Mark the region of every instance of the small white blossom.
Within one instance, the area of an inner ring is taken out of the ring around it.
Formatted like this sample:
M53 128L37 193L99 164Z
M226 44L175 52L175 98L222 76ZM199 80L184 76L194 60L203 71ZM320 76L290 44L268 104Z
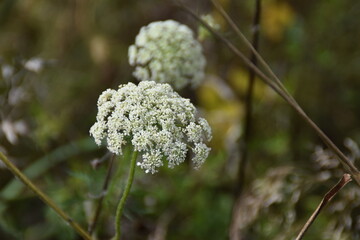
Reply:
M172 85L177 89L181 89L190 83L194 87L198 86L204 78L204 69L206 61L202 53L202 48L199 42L194 38L192 30L186 26L179 23L173 20L152 22L149 25L142 27L135 40L135 44L130 46L128 52L130 65L135 67L133 74L139 81L152 80L161 83L168 83Z
M209 153L211 149L208 147L203 143L195 143L195 147L193 150L195 157L194 156L193 161L195 164L195 168L199 168L204 162L208 156Z
M2 74L3 78L7 80L11 78L14 74L15 72L15 68L13 66L6 64L4 64L1 69Z
M191 122L186 128L186 131L188 135L189 139L189 141L196 142L198 142L202 137L203 128L199 125L194 123L195 122Z
M162 155L160 151L161 150L156 149L149 152L144 153L143 156L143 161L138 163L137 165L141 167L143 169L145 169L145 173L152 173L152 174L157 172L156 168L161 167L163 164L162 159Z
M148 173L155 173L159 167L163 165L166 159L167 165L171 168L185 161L188 151L188 145L192 150L194 156L192 160L196 168L200 167L207 157L210 150L204 142L211 140L211 130L209 125L205 119L196 117L196 110L189 100L183 98L173 91L170 85L157 83L150 81L140 82L138 86L132 83L120 85L118 91L109 89L103 92L98 99L98 107L97 122L90 128L90 133L98 145L106 141L108 150L116 154L122 154L122 148L126 143L131 143L136 151L142 154L142 161L137 164Z
M43 69L45 61L40 58L32 58L25 62L24 66L27 70L32 71L38 73Z
M220 26L213 17L212 15L208 14L207 15L203 15L202 14L201 19L204 21L211 27L215 29L215 30L219 30L220 28Z
M53 65L57 61L53 59L44 59L37 57L35 57L28 60L23 63L24 68L28 70L29 71L36 73L40 73L42 71L48 66Z
M198 121L205 133L205 135L209 142L212 138L212 133L211 128L207 121L203 118L199 118L199 121Z
M209 26L215 30L219 30L220 29L220 25L216 22L212 15L208 14L206 15L202 15L201 18L204 22L208 24ZM198 32L199 32L199 37L198 35L199 40L203 40L207 38L211 35L208 29L206 28L201 24L200 24Z

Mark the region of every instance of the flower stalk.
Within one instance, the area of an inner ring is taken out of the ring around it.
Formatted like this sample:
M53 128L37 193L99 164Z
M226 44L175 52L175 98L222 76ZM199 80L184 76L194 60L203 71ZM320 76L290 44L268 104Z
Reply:
M122 196L117 207L116 215L115 220L116 236L115 234L114 240L120 240L121 238L121 218L125 204L131 188L134 177L136 164L136 160L139 152L134 150L131 158L130 169L128 177L124 191Z
M28 178L9 160L7 158L1 151L0 154L0 158L2 161L15 176L21 181L37 195L44 203L50 207L66 222L84 239L87 240L91 240L91 236L78 224L64 212L61 208L57 206L55 202L44 193Z
M246 171L248 163L249 154L249 146L251 141L253 118L253 96L255 84L255 79L256 75L253 69L249 69L249 74L248 83L245 100L245 117L243 125L244 135L242 141L240 145L240 160L237 174L237 178L235 190L235 197L240 196L243 190L245 184L246 176ZM253 46L255 50L258 49L259 41L260 18L261 14L261 0L256 0L255 5L255 12L253 22L253 34L252 45L249 46ZM253 51L252 53L250 59L253 64L257 66L257 58Z

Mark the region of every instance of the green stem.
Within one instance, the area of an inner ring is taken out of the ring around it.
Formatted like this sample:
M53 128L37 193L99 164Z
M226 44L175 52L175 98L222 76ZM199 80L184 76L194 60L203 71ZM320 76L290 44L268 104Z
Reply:
M16 177L20 179L23 183L35 193L44 203L50 207L65 221L81 236L86 240L91 240L91 236L78 224L75 222L62 210L44 193L28 178L10 161L7 158L1 151L0 153L0 158L3 162Z
M136 160L138 155L138 152L137 151L133 151L131 162L129 175L127 181L125 189L123 194L118 205L116 213L116 223L115 221L116 227L115 225L116 230L116 234L114 238L112 239L116 240L120 240L121 238L121 218L125 203L130 191L132 184L134 176L136 164Z

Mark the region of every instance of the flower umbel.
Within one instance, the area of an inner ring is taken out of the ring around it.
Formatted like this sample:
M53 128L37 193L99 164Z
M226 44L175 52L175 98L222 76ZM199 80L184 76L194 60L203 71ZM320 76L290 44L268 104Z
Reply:
M161 83L170 83L174 88L179 89L190 83L194 87L198 86L204 77L204 69L206 61L202 53L202 49L200 44L194 37L191 29L184 25L172 20L154 22L146 26L142 27L136 38L135 43L129 47L129 61L130 65L135 66L135 70L133 74L139 81L152 80Z
M97 122L90 128L90 132L99 146L105 139L109 151L118 154L122 154L122 147L127 143L131 143L136 151L143 155L143 161L136 164L147 172L153 173L157 172L157 168L163 165L165 160L170 168L181 163L185 160L188 148L191 148L194 155L192 160L195 167L200 167L209 154L210 148L205 145L204 142L211 140L211 128L205 119L196 117L196 110L189 100L183 98L173 91L170 85L157 83L150 81L140 82L138 86L132 83L120 85L118 91L108 89L101 94L98 100L98 107Z

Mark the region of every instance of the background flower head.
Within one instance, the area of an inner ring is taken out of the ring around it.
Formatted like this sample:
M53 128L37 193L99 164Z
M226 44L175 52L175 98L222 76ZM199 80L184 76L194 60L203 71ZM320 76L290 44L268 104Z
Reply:
M152 22L149 25L142 27L136 38L135 43L129 47L129 61L130 65L135 67L133 74L139 81L152 80L161 83L170 83L175 89L180 89L190 84L194 87L198 86L204 77L204 69L206 61L202 53L202 48L199 42L194 38L192 30L188 27L173 20Z
M101 94L98 100L98 107L97 122L91 127L90 132L99 146L105 140L108 150L116 154L121 154L123 146L128 143L132 144L135 151L142 153L142 161L137 164L147 172L155 173L158 167L162 166L165 159L171 169L185 160L189 148L191 148L194 155L192 159L195 167L200 167L207 157L210 150L204 142L211 140L211 129L205 119L196 117L196 108L190 103L189 99L185 99L180 96L167 84L161 84L150 81L140 82L138 86L132 83L120 85L118 90L108 89Z

